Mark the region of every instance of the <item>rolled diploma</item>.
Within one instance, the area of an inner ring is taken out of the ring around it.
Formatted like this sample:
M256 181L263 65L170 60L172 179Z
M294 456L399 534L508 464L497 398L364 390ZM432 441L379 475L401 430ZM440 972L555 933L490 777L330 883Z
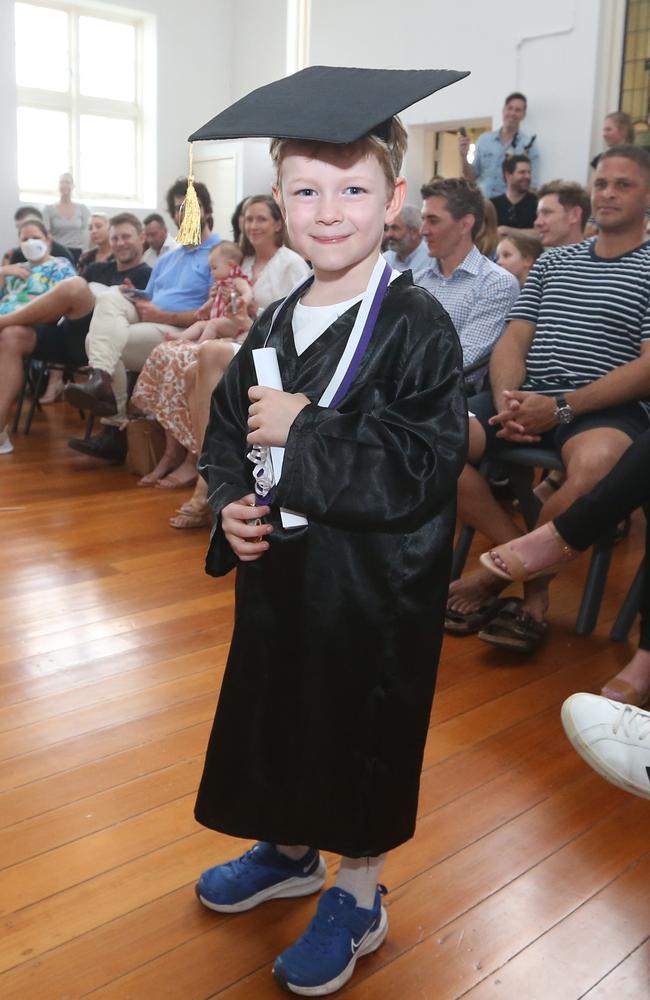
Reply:
M253 358L258 385L282 391L283 387L275 348L260 348L252 351ZM307 519L304 515L281 507L281 516L282 526L286 529L298 527L309 524ZM270 450L275 482L279 483L281 474L285 448L272 446Z

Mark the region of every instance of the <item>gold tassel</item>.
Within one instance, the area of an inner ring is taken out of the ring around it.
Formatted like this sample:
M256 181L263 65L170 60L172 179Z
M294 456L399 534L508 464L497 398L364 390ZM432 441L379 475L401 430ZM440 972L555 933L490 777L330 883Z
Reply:
M190 142L189 151L189 164L187 189L182 209L182 218L178 233L175 240L183 246L193 247L202 244L201 210L194 184L194 178L192 172L192 146Z

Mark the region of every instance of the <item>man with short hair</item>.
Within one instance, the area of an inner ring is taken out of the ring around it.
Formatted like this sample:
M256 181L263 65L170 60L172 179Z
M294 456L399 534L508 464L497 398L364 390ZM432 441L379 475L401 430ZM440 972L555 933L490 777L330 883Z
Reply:
M70 439L69 446L87 455L111 461L123 461L126 455L127 391L127 369L139 372L152 350L164 340L166 334L188 326L193 322L195 311L207 301L211 284L208 254L220 241L219 235L212 234L212 207L210 195L205 185L196 181L194 185L201 212L201 243L197 246L185 246L160 258L143 294L137 295L128 289L120 296L104 296L99 300L90 325L86 346L91 371L87 383L68 383L64 398L74 406L102 417L103 429L90 439ZM175 217L178 226L187 188L187 179L172 186Z
M41 211L34 206L21 206L14 212L14 221L17 233L25 220L32 218L36 218L43 222L43 215ZM51 240L51 256L68 259L71 263L75 264L73 257L67 248L57 241ZM20 247L19 246L7 252L6 256L6 262L12 264L25 263L26 259Z
M504 103L502 124L500 128L480 135L476 144L474 160L471 165L467 159L470 143L469 137L461 135L459 139L459 150L461 157L463 175L469 180L478 182L486 197L491 198L505 193L506 185L503 174L503 165L505 156L523 153L529 157L531 163L533 188L539 185L539 153L535 134L532 137L519 130L527 111L527 99L521 92L513 92L507 96Z
M388 242L388 248L384 253L384 257L393 269L401 272L410 269L413 274L428 266L428 248L420 232L421 222L421 215L420 210L416 205L406 204L395 220L386 227Z
M535 224L536 233L545 248L563 246L579 242L584 238L584 231L591 212L591 202L585 189L579 183L556 180L544 185L538 193L538 203Z
M169 233L163 217L158 213L150 213L144 220L144 234L147 245L144 255L144 260L152 269L159 258L165 254L179 249L179 244Z
M484 220L484 200L479 188L462 177L434 180L420 188L423 199L421 232L428 246L429 258L428 266L414 275L414 282L427 288L441 303L451 317L461 342L465 368L487 357L504 330L506 317L520 292L518 282L512 275L480 253L473 241Z
M533 237L537 235L534 225L537 212L538 199L530 190L532 176L531 159L523 153L505 157L503 171L507 190L502 194L491 198L497 214L498 233L500 237L516 234Z
M471 400L469 460L460 479L459 516L497 544L506 544L522 532L495 499L477 467L485 455L515 445L558 449L566 471L566 479L543 505L539 523L550 521L602 480L638 435L649 427L650 343L650 245L645 242L645 216L650 203L650 155L639 147L624 145L608 149L598 162L591 204L599 229L596 239L550 249L535 262L504 334L492 354L490 368L491 392L479 394ZM459 635L474 632L490 643L530 653L544 637L544 618L548 602L548 577L525 582L523 603L495 601L505 583L484 568L451 584L448 605L447 629Z

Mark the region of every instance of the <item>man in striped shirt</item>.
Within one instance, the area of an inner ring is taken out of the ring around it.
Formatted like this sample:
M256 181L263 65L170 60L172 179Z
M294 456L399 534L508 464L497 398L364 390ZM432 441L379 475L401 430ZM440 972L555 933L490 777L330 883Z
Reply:
M597 239L548 250L534 265L520 297L510 314L508 327L492 353L490 368L491 390L471 399L469 460L459 483L459 516L500 545L521 533L496 500L475 466L495 448L520 445L551 447L560 452L566 471L566 480L543 506L540 524L556 517L578 497L588 492L614 465L638 434L650 427L650 347L650 245L645 236L645 213L650 205L650 154L639 147L622 145L610 148L601 158L595 176L591 207L599 228ZM499 645L529 650L543 637L543 621L548 602L548 578L527 582L523 604L503 608L494 598L505 583L486 570L481 569L450 586L447 627L458 634L481 630L481 638Z

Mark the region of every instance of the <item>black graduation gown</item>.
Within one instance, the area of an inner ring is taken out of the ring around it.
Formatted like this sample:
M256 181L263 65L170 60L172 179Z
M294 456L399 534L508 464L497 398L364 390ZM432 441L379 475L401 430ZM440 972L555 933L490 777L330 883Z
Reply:
M285 844L305 844L353 857L381 854L410 838L414 833L420 773L441 643L455 515L456 483L466 457L467 418L460 345L450 318L437 301L406 272L390 285L368 348L348 394L335 411L310 404L296 418L288 438L276 503L307 515L309 526L284 531L275 506L270 550L258 560L237 566L235 628L195 810L197 821L227 834ZM245 459L249 386L256 384L251 349L264 346L273 306L259 320L214 393L202 460L214 511L252 491L252 464ZM276 347L284 389L318 400L336 367L359 307L355 305L298 358L291 326L292 306L274 328L269 345ZM237 562L216 520L207 560L207 572L224 576Z

